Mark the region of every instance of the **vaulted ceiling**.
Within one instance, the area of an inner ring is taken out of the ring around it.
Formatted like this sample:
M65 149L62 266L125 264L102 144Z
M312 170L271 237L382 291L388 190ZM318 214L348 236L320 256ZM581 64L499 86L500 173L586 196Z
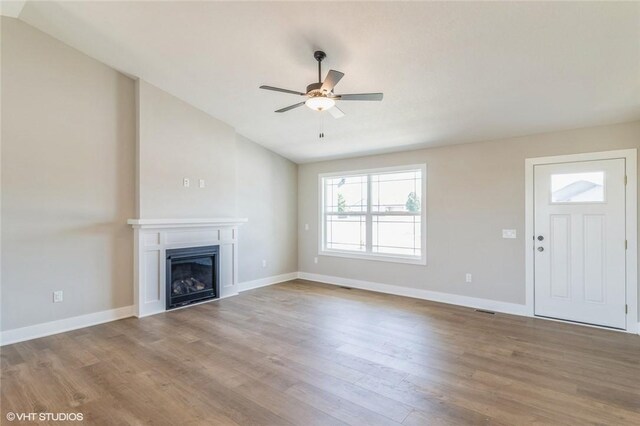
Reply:
M640 3L551 3L293 2L43 2L27 1L18 18L117 69L145 80L232 125L241 134L297 162L499 138L640 119ZM336 93L385 92L383 102L341 102L340 107L347 115L339 120L303 107L279 115L272 111L299 101L295 96L259 90L258 85L267 84L301 91L318 77L313 52L319 48L327 52L324 69L334 68L346 74L336 89ZM321 116L326 137L318 139Z

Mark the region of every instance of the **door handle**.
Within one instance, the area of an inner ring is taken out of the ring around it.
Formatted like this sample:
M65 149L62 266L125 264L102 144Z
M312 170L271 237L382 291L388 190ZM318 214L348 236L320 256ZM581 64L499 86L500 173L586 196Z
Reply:
M543 247L539 247L536 249L540 252L543 252L544 250L544 248Z

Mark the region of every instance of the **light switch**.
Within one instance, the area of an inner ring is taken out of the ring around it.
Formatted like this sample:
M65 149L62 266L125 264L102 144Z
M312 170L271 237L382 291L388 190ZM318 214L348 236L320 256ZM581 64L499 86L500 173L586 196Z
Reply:
M53 303L58 303L63 302L63 291L61 290L57 291L54 291L53 294Z
M205 180L203 179L199 179L199 186L200 188L204 188L205 186Z
M502 238L509 239L515 239L517 236L516 230L514 229L503 229L502 232Z

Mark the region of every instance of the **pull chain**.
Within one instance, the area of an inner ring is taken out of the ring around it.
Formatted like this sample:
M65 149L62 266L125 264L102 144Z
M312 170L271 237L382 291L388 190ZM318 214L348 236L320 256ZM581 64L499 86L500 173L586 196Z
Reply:
M322 112L320 113L319 130L319 138L322 139L324 138L324 129L323 131L324 125L324 113Z

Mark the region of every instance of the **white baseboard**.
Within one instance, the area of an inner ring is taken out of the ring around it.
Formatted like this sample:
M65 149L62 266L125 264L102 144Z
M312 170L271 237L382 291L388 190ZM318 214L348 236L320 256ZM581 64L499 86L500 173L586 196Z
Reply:
M302 279L366 290L383 293L414 298L480 309L522 316L528 316L526 306L518 304L471 297L420 289L411 288L366 281L345 278L304 272L299 272L298 277Z
M244 282L238 284L240 292L284 282L298 278L327 284L343 286L365 290L444 303L522 316L530 316L525 305L497 301L426 290L398 286L312 273L300 272L293 272ZM68 318L0 332L0 346L11 344L87 327L134 316L134 305ZM640 322L636 329L627 331L640 333Z
M298 272L293 272L284 274L267 277L250 281L246 281L238 284L239 288L238 291L241 292L253 289L271 285L291 280L298 278Z
M51 335L82 328L129 317L134 316L134 306L128 306L115 309L98 312L29 326L0 332L0 346L2 346ZM245 282L238 284L239 292L274 284L295 279L298 277L298 273L294 272L259 279ZM236 293L228 296L234 296L238 293Z
M134 314L134 306L127 306L119 308L78 316L48 322L20 328L4 331L0 333L0 345L4 346L10 344L78 329L133 316Z
M377 292L426 300L461 306L515 315L532 317L526 305L517 304L492 300L419 289L404 287L360 280L303 272L298 272L298 278L328 284L348 287ZM603 329L611 331L632 333L640 335L640 323L630 325L627 330L620 330L585 324L573 323L569 321L534 316L535 318Z

